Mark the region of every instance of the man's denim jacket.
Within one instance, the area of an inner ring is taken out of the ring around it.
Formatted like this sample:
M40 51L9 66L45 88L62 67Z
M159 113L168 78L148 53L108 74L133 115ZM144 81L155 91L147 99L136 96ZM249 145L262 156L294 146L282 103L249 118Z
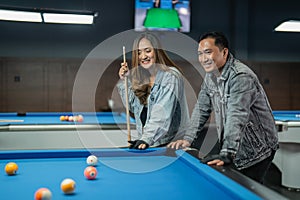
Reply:
M230 53L229 58L224 67L220 76L216 77L213 73L207 73L202 84L198 99L192 114L191 120L190 129L186 134L184 138L190 142L195 138L198 131L202 129L205 123L210 116L212 109L214 112L216 126L221 146L221 152L228 152L234 155L233 161L237 169L241 169L246 168L255 164L270 156L272 151L278 149L278 136L271 108L263 88L254 72L245 65L236 59Z
M184 79L178 70L172 67L171 66L170 71L164 71L158 70L155 81L147 100L147 116L145 126L143 127L140 116L144 106L135 95L131 88L131 83L128 78L129 110L134 114L136 122L137 134L135 137L133 134L133 138L145 141L150 145L157 146L166 144L179 137L182 137L189 121L189 112L186 99L184 87ZM120 80L117 86L120 95L124 105L125 105L125 85L123 80Z

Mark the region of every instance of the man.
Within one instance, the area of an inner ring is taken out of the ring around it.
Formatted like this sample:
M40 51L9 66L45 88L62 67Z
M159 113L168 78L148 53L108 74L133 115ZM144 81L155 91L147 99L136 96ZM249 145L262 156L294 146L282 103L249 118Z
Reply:
M231 165L245 175L263 184L266 173L278 148L278 136L271 108L263 88L253 71L230 54L227 40L223 33L217 32L209 32L200 37L198 49L199 61L206 72L205 76L198 99L192 114L190 128L186 133L183 139L170 143L168 147L177 149L182 148L189 147L196 136L197 132L201 130L210 116L211 112L214 111L217 131L220 144L220 151L218 155L211 155L203 159L202 162L212 165L222 166L223 165Z

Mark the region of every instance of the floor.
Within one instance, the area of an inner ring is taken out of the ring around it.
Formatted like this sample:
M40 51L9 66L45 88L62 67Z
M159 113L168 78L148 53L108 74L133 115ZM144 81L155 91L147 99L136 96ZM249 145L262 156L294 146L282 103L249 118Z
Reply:
M300 191L290 190L287 188L283 186L281 186L281 173L279 169L273 164L272 164L266 177L265 184L267 187L275 191L288 198L292 200L299 200L300 198Z

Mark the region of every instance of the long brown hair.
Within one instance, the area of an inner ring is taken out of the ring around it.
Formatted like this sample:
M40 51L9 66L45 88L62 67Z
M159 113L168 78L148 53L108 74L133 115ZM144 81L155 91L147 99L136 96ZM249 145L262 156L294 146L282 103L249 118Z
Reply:
M140 66L139 65L139 57L138 52L139 42L144 38L150 41L151 45L153 46L155 58L155 67L163 71L170 71L169 67L174 67L181 71L181 70L169 57L163 49L161 44L158 38L152 33L147 32L142 34L137 38L136 38L133 44L132 61L132 72L131 74L132 88L135 94L139 99L141 104L147 105L147 99L150 93L151 88L150 81L150 77L151 75L149 71Z

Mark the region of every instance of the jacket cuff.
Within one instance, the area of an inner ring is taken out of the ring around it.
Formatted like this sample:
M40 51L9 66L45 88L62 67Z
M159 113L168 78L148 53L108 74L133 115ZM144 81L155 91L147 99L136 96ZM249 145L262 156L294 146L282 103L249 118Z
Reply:
M141 137L140 140L143 140L145 142L150 146L152 146L154 143L152 139L153 138L147 138Z
M232 149L222 149L220 152L220 154L228 154L232 155L232 156L234 159L237 152L236 150Z
M194 139L194 138L188 135L186 135L182 138L187 141L191 144L192 144L192 143Z

